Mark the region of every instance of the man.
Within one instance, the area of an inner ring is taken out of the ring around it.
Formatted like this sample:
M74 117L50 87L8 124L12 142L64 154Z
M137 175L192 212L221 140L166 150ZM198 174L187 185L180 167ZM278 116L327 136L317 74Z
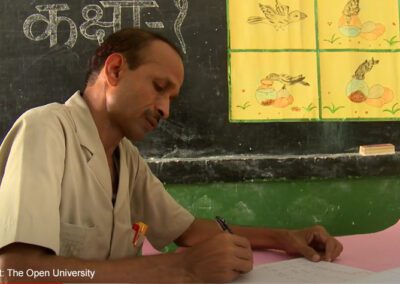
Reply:
M78 92L64 104L52 104L31 110L21 116L7 135L0 149L0 222L2 230L0 237L0 271L11 269L25 272L20 276L3 272L2 281L32 281L32 271L44 271L35 281L47 282L227 282L252 269L252 248L273 248L304 256L312 261L333 260L342 252L342 245L319 226L302 230L232 227L233 234L223 232L215 221L197 219L173 200L150 170L130 141L137 141L156 128L159 120L168 118L170 103L178 94L184 79L184 69L182 60L177 49L163 37L136 29L125 29L110 36L96 51L91 61L87 84L82 94ZM152 256L136 256L137 247L132 244L132 223L143 222L149 226L147 238L158 249L173 241L177 244L188 248L180 253L164 254ZM61 277L58 271L75 272L75 276L65 272Z

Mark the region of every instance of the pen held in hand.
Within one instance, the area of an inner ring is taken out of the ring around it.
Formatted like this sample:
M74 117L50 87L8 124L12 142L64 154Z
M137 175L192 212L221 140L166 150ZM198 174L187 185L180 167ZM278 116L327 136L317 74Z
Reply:
M221 217L217 216L215 217L218 224L219 224L223 231L227 231L232 234L233 234L232 230L229 227L225 221L225 219Z

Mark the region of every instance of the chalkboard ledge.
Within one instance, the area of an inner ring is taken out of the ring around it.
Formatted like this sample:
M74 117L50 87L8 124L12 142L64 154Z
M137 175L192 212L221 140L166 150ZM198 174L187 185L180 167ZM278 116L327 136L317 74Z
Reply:
M332 178L376 176L390 176L399 175L400 171L400 153L396 153L391 155L371 156L362 156L357 153L300 155L279 156L267 155L244 155L216 156L193 158L148 158L147 161L154 174L163 182L173 184L199 183L220 182L236 182L256 180L306 179L315 178L327 179Z

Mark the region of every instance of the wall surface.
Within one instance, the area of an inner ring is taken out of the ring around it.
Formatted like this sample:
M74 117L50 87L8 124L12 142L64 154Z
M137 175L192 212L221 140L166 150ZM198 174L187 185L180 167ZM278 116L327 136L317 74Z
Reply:
M171 118L160 124L158 129L138 145L161 180L171 183L213 182L234 182L261 179L368 176L392 175L400 171L400 159L396 156L372 159L361 159L357 154L359 144L392 143L398 146L400 139L400 128L396 121L361 122L230 123L227 62L227 31L226 0L149 0L99 1L91 0L61 1L41 0L35 1L5 0L0 3L0 124L1 140L18 116L30 108L53 102L63 102L77 90L84 86L87 63L93 51L106 36L123 27L139 27L162 34L175 43L182 51L186 73L180 97L171 105Z
M380 177L373 178L332 179L322 180L233 183L220 183L189 185L167 185L167 190L186 208L196 216L211 219L218 215L223 216L229 223L253 226L263 226L283 228L299 228L319 224L325 225L329 232L335 235L343 235L375 232L383 229L397 222L400 217L400 177Z

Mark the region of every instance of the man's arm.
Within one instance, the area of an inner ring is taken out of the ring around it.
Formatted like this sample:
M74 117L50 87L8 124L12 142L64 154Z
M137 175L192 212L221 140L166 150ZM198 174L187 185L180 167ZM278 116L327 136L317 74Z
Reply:
M34 281L45 282L110 282L126 282L149 282L158 283L167 282L171 283L198 282L228 282L233 280L241 274L252 270L252 256L249 243L246 239L238 236L221 233L205 242L201 242L181 253L174 253L149 256L139 256L115 260L95 261L57 256L45 248L28 244L16 243L6 246L0 250L0 282L30 282ZM87 276L56 276L53 271L88 271L94 271L93 279ZM45 272L43 276L35 279L27 275L28 271L33 272ZM23 277L10 274L10 269L22 271Z
M343 246L322 227L317 225L313 227L297 230L258 228L238 226L230 226L234 234L247 238L250 244L253 249L277 249L285 251L290 254L297 254L302 255L308 259L314 261L324 260L331 261L337 258L343 250ZM191 246L221 232L219 225L214 220L195 219L191 226L175 241L179 246Z
M81 283L90 282L159 282L191 282L192 277L184 268L182 255L178 254L168 254L143 257L134 257L116 260L102 261L97 261L85 260L74 258L68 258L54 255L47 249L37 246L19 243L15 243L3 248L0 252L0 268L3 272L3 278L0 282L30 282L34 281L45 282L77 282ZM83 271L87 269L95 272L93 278L78 276L56 276L54 271ZM43 276L35 279L27 274L41 271L45 272ZM18 270L23 272L23 277L12 275L10 269Z

